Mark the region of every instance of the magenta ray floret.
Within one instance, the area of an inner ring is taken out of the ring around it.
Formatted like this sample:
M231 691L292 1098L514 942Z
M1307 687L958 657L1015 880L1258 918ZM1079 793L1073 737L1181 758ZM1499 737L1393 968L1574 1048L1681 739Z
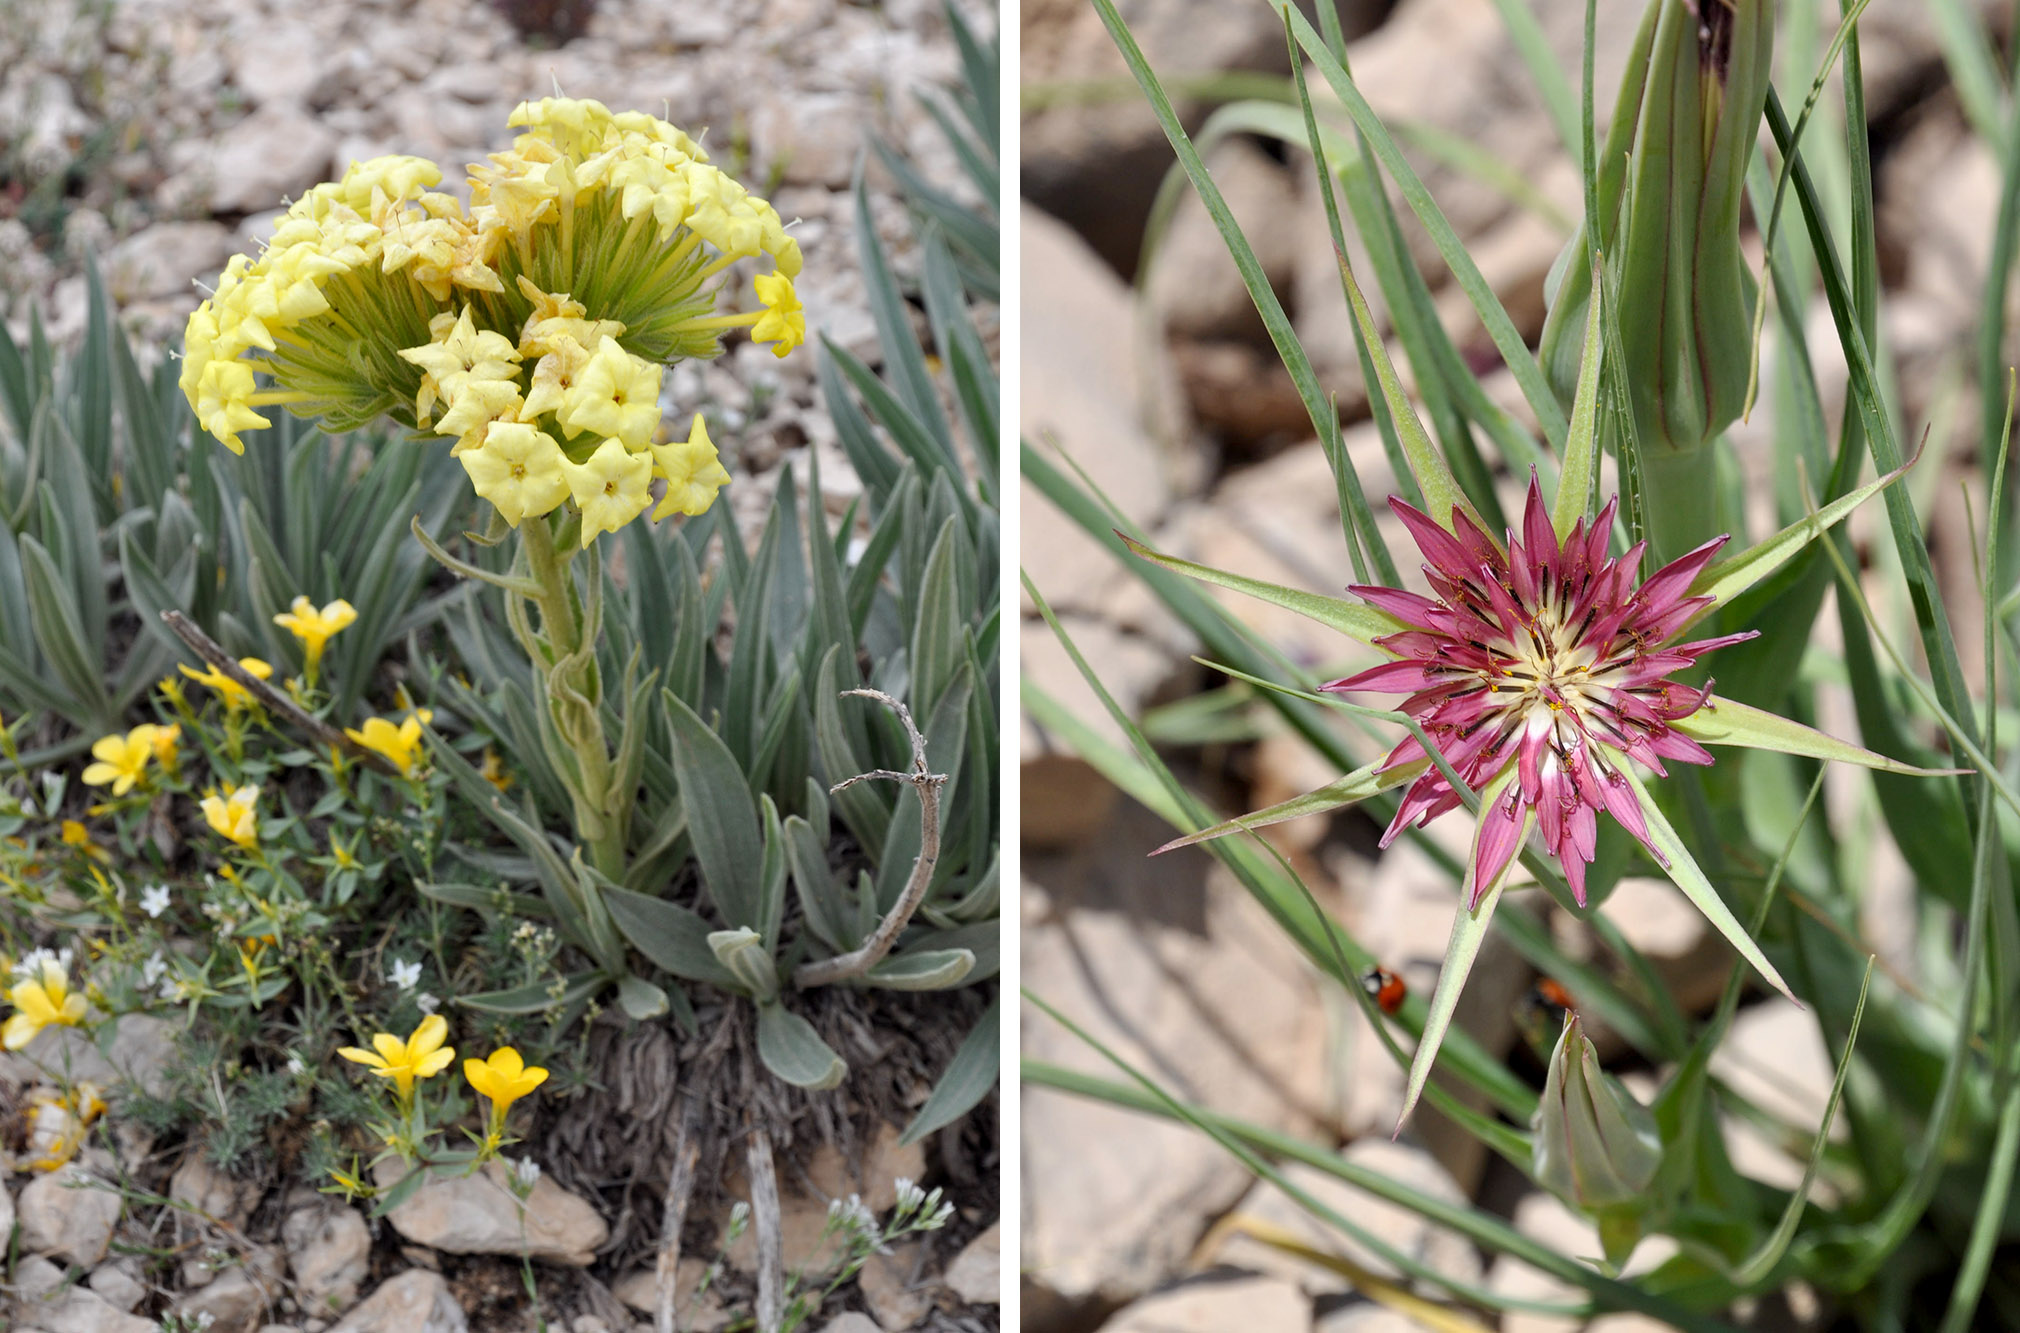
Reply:
M1614 559L1605 554L1617 501L1610 501L1589 526L1582 518L1560 543L1533 475L1520 537L1509 531L1505 549L1455 506L1452 532L1400 500L1389 501L1428 561L1425 570L1436 598L1385 587L1355 586L1350 591L1411 627L1375 640L1398 659L1320 687L1327 691L1405 693L1400 710L1418 721L1460 777L1477 791L1513 767L1514 777L1481 814L1474 851L1473 904L1495 881L1519 848L1529 810L1582 906L1600 811L1609 813L1666 865L1650 841L1638 801L1621 769L1630 759L1661 775L1666 760L1709 765L1712 755L1670 725L1706 706L1712 691L1667 679L1709 651L1755 637L1749 632L1664 646L1714 600L1684 594L1726 539L1718 538L1668 564L1636 586L1645 542ZM1412 783L1382 840L1384 847L1414 822L1419 827L1461 804L1457 794L1435 766ZM1383 765L1386 770L1428 758L1414 735L1395 748Z

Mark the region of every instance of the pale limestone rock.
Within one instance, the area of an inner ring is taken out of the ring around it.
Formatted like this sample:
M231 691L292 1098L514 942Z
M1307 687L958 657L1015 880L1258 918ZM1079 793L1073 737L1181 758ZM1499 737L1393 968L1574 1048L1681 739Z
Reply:
M725 1308L714 1286L696 1296L710 1265L696 1256L683 1256L676 1269L675 1306L682 1328L690 1333L715 1333L731 1321L733 1312ZM644 1313L654 1313L657 1308L657 1277L654 1269L646 1268L628 1273L612 1287L612 1293L627 1306Z
M300 1304L307 1313L336 1315L354 1303L369 1273L371 1241L367 1225L356 1209L316 1198L290 1211L283 1225L283 1237Z
M1478 1283L1482 1262L1471 1242L1408 1209L1358 1190L1335 1176L1301 1164L1289 1164L1282 1173L1295 1186L1405 1254L1460 1283ZM1468 1202L1450 1175L1429 1151L1414 1142L1398 1142L1379 1135L1356 1140L1341 1153L1342 1159L1415 1189L1429 1197L1457 1205ZM1357 1264L1386 1277L1400 1276L1390 1263L1316 1219L1269 1183L1259 1181L1235 1211L1286 1229L1319 1248L1338 1251ZM1228 1265L1280 1277L1315 1295L1345 1291L1351 1285L1335 1274L1238 1234L1210 1258Z
M232 235L223 225L209 221L162 223L133 234L112 247L105 260L104 271L107 288L114 300L125 303L148 297L181 296L194 290L193 281L214 282L232 251Z
M855 96L836 92L816 92L762 100L752 109L751 140L753 160L764 171L778 171L787 182L842 188L849 184L857 161L864 153L863 122Z
M1293 1283L1278 1278L1208 1274L1182 1282L1135 1301L1102 1326L1105 1333L1238 1333L1267 1329L1275 1333L1303 1333L1313 1327L1311 1300Z
M584 1267L593 1261L596 1248L608 1238L608 1227L591 1205L542 1174L525 1206L522 1232L521 1205L503 1184L503 1166L495 1161L474 1176L437 1176L421 1186L412 1196L387 1215L394 1228L408 1240L446 1253L518 1255L523 1251L536 1260ZM398 1163L384 1163L375 1174L381 1190L392 1188L406 1173Z
M96 1265L105 1255L122 1210L118 1190L73 1162L37 1178L22 1189L18 1203L21 1247L24 1252L47 1255L88 1267Z
M900 1330L917 1327L932 1308L931 1278L921 1273L924 1248L923 1242L911 1241L894 1246L890 1254L873 1254L865 1264L857 1279L859 1289L879 1325L886 1329Z
M127 1257L102 1264L89 1276L88 1285L99 1296L109 1304L122 1311L131 1312L148 1294L148 1288L143 1280L143 1271L137 1258ZM0 1234L4 1234L4 1228L0 1228Z
M1024 928L1025 983L1183 1099L1207 1102L1225 1113L1310 1133L1327 1113L1322 1090L1326 1055L1325 1021L1308 964L1246 892L1198 856L1145 857L1170 831L1144 811L1129 805L1103 840L1071 863L1025 862L1026 874L1041 879L1050 907ZM1210 1140L1189 1130L1086 1100L1027 1087L1022 1121L1023 1235L1020 1259L1025 1282L1065 1301L1131 1299L1174 1272L1213 1218L1235 1203L1248 1186L1248 1175ZM1110 1072L1083 1044L1034 1009L1023 1012L1022 1051L1035 1060Z
M440 1274L416 1268L386 1281L336 1325L328 1333L468 1333L468 1321Z
M208 160L211 208L220 213L247 212L275 207L285 198L295 198L328 175L336 137L315 118L283 107L251 115L226 131L216 141Z
M257 1183L237 1179L210 1163L199 1150L186 1155L170 1180L169 1198L203 1217L236 1230L243 1228L259 1198Z
M972 1239L947 1267L942 1277L942 1283L958 1297L969 1304L999 1304L1001 1297L1000 1221Z
M1193 338L1230 338L1261 342L1268 336L1223 238L1194 191L1186 191L1154 253L1150 255L1149 299L1171 334ZM1297 257L1295 224L1296 186L1289 169L1268 157L1249 140L1234 137L1215 146L1207 160L1208 169L1272 285L1287 286Z

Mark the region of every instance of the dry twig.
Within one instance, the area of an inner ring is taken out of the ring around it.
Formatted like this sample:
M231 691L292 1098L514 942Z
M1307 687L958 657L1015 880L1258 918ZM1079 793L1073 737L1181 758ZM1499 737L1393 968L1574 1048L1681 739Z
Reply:
M846 779L829 789L835 793L864 780L888 780L911 784L919 795L921 806L921 848L907 882L897 902L862 946L849 953L804 964L794 972L794 984L802 989L839 982L868 972L887 955L925 896L937 863L940 847L939 793L949 776L928 771L927 742L917 728L907 706L883 692L872 689L844 690L843 696L865 697L882 703L897 712L909 736L914 757L910 771L875 770Z
M694 1182L700 1147L701 1099L684 1092L681 1097L683 1108L663 1210L661 1244L657 1260L655 1295L655 1333L678 1333L678 1320L676 1306L677 1272L681 1254L681 1235Z
M747 1163L751 1194L752 1226L756 1237L758 1290L755 1307L755 1321L758 1333L777 1333L783 1317L784 1286L781 1208L770 1136L762 1126L753 1125L747 1148Z
M397 768L381 755L359 744L341 730L311 715L285 694L244 670L230 654L178 611L166 610L161 613L162 619L183 642L220 673L245 689L269 711L283 717L323 745L336 748L386 776L397 777L403 776Z

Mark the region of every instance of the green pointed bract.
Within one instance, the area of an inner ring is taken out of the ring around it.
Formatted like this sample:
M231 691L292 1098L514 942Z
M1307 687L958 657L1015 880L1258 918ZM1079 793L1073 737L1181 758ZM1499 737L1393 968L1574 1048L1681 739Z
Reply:
M1321 594L1307 592L1232 573L1160 553L1123 534L1116 534L1134 554L1191 578L1237 591L1302 615L1365 644L1373 645L1377 637L1401 632L1406 626L1400 621L1372 607Z
M1915 776L1945 776L1970 771L1961 769L1940 770L1917 767L1862 748L1767 711L1719 697L1699 711L1672 724L1674 728L1699 743L1766 750L1829 761L1844 762L1884 772Z
M1238 832L1251 830L1307 815L1326 812L1359 802L1379 793L1413 781L1432 766L1429 759L1424 759L1384 769L1385 760L1368 765L1330 784L1259 811L1223 822L1208 829L1173 840L1156 849L1154 855Z
M1422 1030L1408 1075L1403 1105L1396 1124L1398 1133L1420 1099L1436 1061L1437 1052L1452 1021L1461 992L1485 938L1514 857L1501 857L1490 883L1479 883L1474 876L1481 859L1477 854L1471 859L1436 987L1427 1007ZM1513 766L1481 790L1481 810L1492 809L1515 779ZM1514 845L1520 847L1535 824L1534 810L1525 806L1519 815Z

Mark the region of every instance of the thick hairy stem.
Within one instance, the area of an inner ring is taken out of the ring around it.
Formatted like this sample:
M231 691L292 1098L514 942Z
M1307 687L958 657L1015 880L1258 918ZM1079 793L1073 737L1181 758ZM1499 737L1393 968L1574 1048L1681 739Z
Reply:
M625 864L624 820L608 811L612 761L601 723L601 687L593 665L565 683L581 697L575 706L583 716L579 734L566 737L577 766L580 790L573 792L578 837L584 843L592 866L612 880L622 880ZM535 669L545 677L558 663L584 650L584 628L574 602L568 555L558 551L545 518L523 523L520 530L536 594L531 598L540 609L539 639L544 641L546 664L535 651Z
M794 974L794 984L801 989L842 981L866 973L886 956L924 898L936 866L940 847L939 793L949 776L928 771L927 744L905 704L873 688L844 691L844 695L871 698L896 711L910 736L913 754L911 771L878 770L851 777L830 789L837 792L865 780L888 780L911 784L918 793L921 805L921 847L909 877L897 901L866 942L851 953L803 964Z

